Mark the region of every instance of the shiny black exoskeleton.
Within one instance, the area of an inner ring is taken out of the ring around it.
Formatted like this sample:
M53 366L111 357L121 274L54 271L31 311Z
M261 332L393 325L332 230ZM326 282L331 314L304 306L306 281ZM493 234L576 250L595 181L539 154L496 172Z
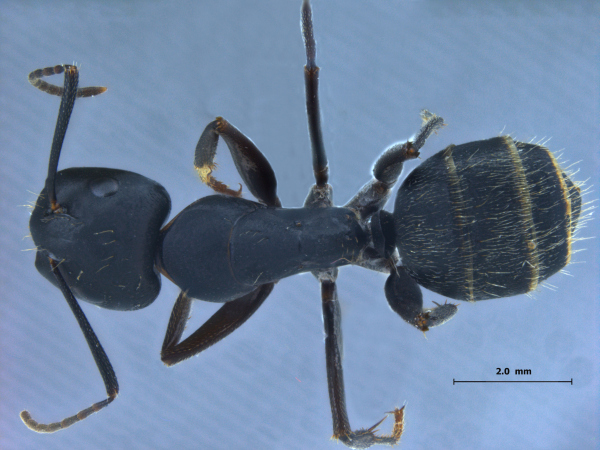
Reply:
M280 279L310 270L321 283L329 392L335 437L353 449L398 442L403 431L404 408L395 408L392 434L378 437L375 427L353 431L347 417L341 358L341 319L335 284L339 267L352 264L389 274L384 292L392 309L422 332L448 321L457 311L456 305L446 304L424 309L420 286L457 300L475 301L527 293L568 264L582 205L580 191L544 146L518 142L506 136L449 147L428 158L408 176L399 189L393 214L383 210L406 160L417 158L427 138L444 124L441 118L424 110L422 127L413 139L391 146L376 160L372 179L344 207L334 207L320 125L318 97L318 70L309 1L302 5L302 28L307 57L305 69L306 97L315 181L302 208L281 208L275 175L266 158L247 137L221 117L207 125L196 147L194 164L202 180L218 193L192 203L165 225L171 206L169 195L161 185L137 173L105 168L72 168L56 172L62 145L75 99L101 94L105 87L78 88L78 69L67 65L33 71L29 81L44 92L62 96L45 187L40 194L31 217L30 230L37 248L36 267L44 277L60 288L79 323L102 376L108 398L60 422L39 425L26 410L20 414L25 424L37 432L53 432L67 427L108 405L119 394L115 372L75 298L109 309L134 310L150 305L159 294L161 273L182 289L169 321L160 357L171 366L204 350L240 327L260 306ZM218 138L224 139L245 185L258 201L244 199L213 176ZM224 304L203 326L181 341L193 299ZM45 83L42 77L65 72L64 88Z

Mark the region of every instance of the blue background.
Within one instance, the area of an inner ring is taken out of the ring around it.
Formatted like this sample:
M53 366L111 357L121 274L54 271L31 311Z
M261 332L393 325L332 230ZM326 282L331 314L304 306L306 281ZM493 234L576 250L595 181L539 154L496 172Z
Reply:
M4 449L126 448L329 449L342 447L330 440L332 429L326 381L319 285L310 274L282 280L256 315L233 335L196 358L167 370L158 357L177 288L164 278L161 296L145 310L123 313L82 305L114 366L122 389L119 398L104 411L52 436L33 433L22 424L17 413L27 408L38 421L58 421L104 397L103 385L84 340L61 294L35 271L33 245L28 233L29 208L43 185L59 101L32 88L25 78L32 69L76 61L81 67L81 85L106 85L109 91L97 98L77 100L59 167L104 166L135 171L160 182L170 191L173 214L211 191L200 183L193 169L193 151L204 125L220 114L252 138L274 167L284 207L300 207L313 180L305 114L303 73L304 53L299 27L300 1L206 2L73 2L3 1L0 10L0 205L0 447ZM323 130L337 204L345 203L370 177L370 167L383 148L414 133L420 125L419 112L424 107L444 117L448 126L430 139L421 154L425 157L447 146L509 133L522 141L551 139L546 145L579 171L573 178L593 186L585 201L598 199L599 149L599 6L593 2L468 2L416 1L356 2L315 0L313 5L321 80ZM443 327L430 331L425 338L390 311L383 293L385 276L355 267L341 270L338 284L343 312L346 390L349 415L353 428L369 427L394 407L407 403L406 429L401 448L521 448L586 449L599 447L599 378L598 251L599 221L594 220L577 237L593 239L575 243L574 263L531 295L460 306L458 315ZM575 380L571 384L452 384L452 379L499 380L495 368L532 369L531 380ZM218 176L233 186L240 180L225 149L220 147ZM216 305L196 301L188 331L196 328L216 309ZM445 299L425 291L425 304ZM62 75L50 80L62 85Z

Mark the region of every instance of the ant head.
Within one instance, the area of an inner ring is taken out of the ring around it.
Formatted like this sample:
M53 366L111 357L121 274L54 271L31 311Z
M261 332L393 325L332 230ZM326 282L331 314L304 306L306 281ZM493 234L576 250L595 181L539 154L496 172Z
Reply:
M159 230L169 213L171 203L168 192L158 183L138 174L121 170L89 167L65 169L56 174L56 197L61 208L53 212L45 189L40 193L29 223L32 237L38 249L36 260L37 270L55 285L56 280L48 263L49 257L60 263L61 272L76 297L106 308L124 310L139 309L152 302L160 290L160 279L154 271L154 257L158 243Z
M57 173L55 184L56 196L60 209L53 211L45 188L40 194L30 220L30 228L33 239L37 247L36 267L50 282L57 283L47 259L51 258L59 262L64 278L76 297L103 307L121 310L139 309L153 301L160 289L160 280L154 269L154 257L158 243L159 229L170 212L170 197L160 184L138 174L121 170L101 168L70 168Z
M98 95L106 91L105 87L92 87L78 88L78 68L70 65L60 65L34 71L29 76L30 83L44 92L62 97L49 159L48 174L44 188L38 198L30 220L30 231L37 247L36 266L42 275L57 286L49 258L59 264L64 278L76 297L106 308L122 310L140 309L153 301L160 289L160 279L154 270L154 257L158 243L159 230L170 210L170 197L161 185L138 174L121 170L98 168L74 168L57 172L63 141L76 98ZM64 88L53 85L40 78L65 72Z

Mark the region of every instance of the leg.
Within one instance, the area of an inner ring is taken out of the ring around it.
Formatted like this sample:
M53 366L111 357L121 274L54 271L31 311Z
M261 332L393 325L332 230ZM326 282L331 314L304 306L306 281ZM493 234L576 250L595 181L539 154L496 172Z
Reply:
M424 332L428 331L432 327L438 326L448 321L455 315L458 309L456 305L449 303L443 305L439 305L432 309L423 309L423 301L420 286L412 278L408 273L405 268L398 266L392 271L385 285L385 294L391 309L401 316L403 320Z
M28 411L22 411L20 415L24 423L31 429L37 432L44 433L51 433L68 427L79 421L83 420L92 414L101 410L113 401L118 394L119 388L116 376L109 360L88 321L65 281L60 272L59 265L56 261L50 259L50 264L61 290L73 312L84 335L99 371L103 379L107 395L107 399L96 403L74 415L59 422L47 424L41 424L34 420Z
M219 136L221 136L228 146L237 169L247 187L256 198L268 206L282 207L276 192L277 188L277 181L273 170L268 161L251 140L220 116L216 120L207 125L196 146L194 164L203 182L217 192L238 197L242 196L240 191L234 191L230 189L211 175L215 168L214 159L216 153Z
M269 283L260 286L252 292L235 300L226 303L195 332L183 341L179 342L189 316L191 308L191 299L182 291L175 304L170 318L161 353L161 360L168 366L172 366L201 352L229 335L253 315L272 291L274 283Z
M404 408L395 408L393 412L395 421L393 430L391 435L377 436L375 430L386 417L368 429L353 431L350 426L346 410L342 363L342 343L340 306L337 297L335 281L322 281L321 286L325 334L326 360L328 385L333 424L334 437L349 447L354 448L366 448L378 444L392 445L397 444L403 432L404 420Z
M307 58L307 63L304 68L306 105L308 120L308 127L311 145L313 168L316 183L311 187L303 207L312 208L329 207L333 206L333 192L331 187L328 183L329 171L327 158L322 136L318 91L318 84L319 68L316 64L316 44L313 33L312 14L309 0L304 0L301 10L301 25Z
M313 34L312 13L309 1L305 0L302 5L301 18L301 24L307 58L307 63L304 68L306 104L308 120L309 133L311 144L314 176L318 187L324 187L328 182L328 163L326 153L323 142L321 126L318 92L318 82L319 68L316 64L316 44Z
M418 157L420 149L431 134L443 126L443 119L427 111L422 111L421 116L423 120L423 125L415 138L404 143L394 145L387 149L376 161L373 171L374 179L365 185L345 206L357 210L364 219L382 208L388 199L392 189L400 176L404 162Z

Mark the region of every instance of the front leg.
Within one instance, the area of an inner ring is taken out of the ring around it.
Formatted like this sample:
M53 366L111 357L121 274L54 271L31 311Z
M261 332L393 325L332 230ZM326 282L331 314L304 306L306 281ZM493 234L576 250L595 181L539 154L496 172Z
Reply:
M203 182L217 192L238 197L241 197L241 190L235 191L216 179L211 175L216 166L214 162L219 136L225 141L230 151L238 172L251 193L260 201L268 206L281 207L281 203L277 195L277 181L273 170L269 162L252 141L236 128L221 117L217 117L217 119L207 125L198 142L195 152L194 164Z
M189 317L192 299L182 291L178 297L171 314L161 352L161 359L165 365L172 366L201 352L232 333L254 314L271 292L275 283L268 283L258 287L253 291L239 298L226 303L197 330L183 341L179 342Z
M364 449L378 444L387 445L394 445L398 443L402 434L404 425L404 407L394 409L394 426L391 434L379 436L375 434L377 428L383 421L385 417L370 428L353 431L350 426L346 409L342 362L342 342L340 306L337 296L335 281L322 281L321 285L324 327L325 332L326 361L328 385L334 432L333 437L339 440L347 446L356 449Z

